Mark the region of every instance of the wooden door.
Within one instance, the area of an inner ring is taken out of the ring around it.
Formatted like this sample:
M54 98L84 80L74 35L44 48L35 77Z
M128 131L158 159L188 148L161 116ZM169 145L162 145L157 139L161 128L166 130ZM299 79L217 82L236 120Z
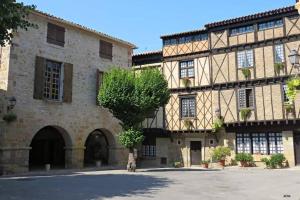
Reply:
M201 150L202 146L201 141L191 141L190 146L190 153L191 161L191 165L200 165L201 163Z

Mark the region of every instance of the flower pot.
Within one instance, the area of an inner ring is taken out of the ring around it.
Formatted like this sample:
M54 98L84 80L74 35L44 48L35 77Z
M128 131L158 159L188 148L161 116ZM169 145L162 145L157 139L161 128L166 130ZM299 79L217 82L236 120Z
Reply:
M248 163L245 161L240 161L241 167L248 167Z
M225 165L225 160L220 160L219 163L223 168Z
M45 164L45 169L46 171L50 171L51 167L51 165L49 164Z
M206 164L202 164L203 168L206 168L207 170L208 166L208 163L204 163Z

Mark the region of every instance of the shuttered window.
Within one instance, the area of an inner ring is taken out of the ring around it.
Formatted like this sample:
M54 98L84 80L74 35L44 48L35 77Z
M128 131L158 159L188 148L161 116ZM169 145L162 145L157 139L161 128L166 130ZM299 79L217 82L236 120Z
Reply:
M254 106L254 93L252 88L248 88L246 89L239 89L238 98L239 98L238 100L239 104L239 108L253 108Z
M107 59L112 60L113 54L113 47L112 43L107 42L102 40L100 40L100 47L99 54L101 58L103 58Z
M72 102L73 65L69 63L63 63L46 59L47 58L39 57L37 55L36 59L35 70L34 91L33 95L34 99L45 99L57 101Z
M185 98L181 98L181 117L184 118L191 117L195 117L195 97L183 97Z
M48 23L47 36L47 42L51 44L53 44L64 47L65 41L65 28L60 26L58 26L54 24Z
M146 137L142 143L142 156L145 157L156 157L156 138L154 137Z

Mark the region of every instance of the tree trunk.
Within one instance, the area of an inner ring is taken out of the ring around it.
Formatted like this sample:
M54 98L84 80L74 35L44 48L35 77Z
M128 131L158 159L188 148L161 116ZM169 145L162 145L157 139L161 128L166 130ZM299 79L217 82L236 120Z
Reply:
M135 149L131 148L129 150L128 162L127 167L128 172L135 172L136 168L136 161L134 155L134 150Z

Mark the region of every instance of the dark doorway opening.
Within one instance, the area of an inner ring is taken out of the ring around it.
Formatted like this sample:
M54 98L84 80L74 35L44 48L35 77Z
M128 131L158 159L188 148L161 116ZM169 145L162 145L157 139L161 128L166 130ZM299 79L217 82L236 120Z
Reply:
M201 151L202 145L201 141L191 141L190 144L191 160L191 165L200 165L201 163Z
M29 155L29 169L31 170L36 169L40 169L45 168L45 164L50 164L52 169L53 168L65 168L65 143L64 139L61 134L56 128L52 127L46 127L42 129L34 136L30 146L31 148Z
M109 146L108 141L104 133L99 130L95 130L97 131L92 132L88 137L85 144L84 163L85 167L90 167L95 166L97 161L101 161L102 166L103 165L107 165L108 164L109 154Z
M300 132L294 132L294 143L295 159L295 163L296 165L300 165Z

